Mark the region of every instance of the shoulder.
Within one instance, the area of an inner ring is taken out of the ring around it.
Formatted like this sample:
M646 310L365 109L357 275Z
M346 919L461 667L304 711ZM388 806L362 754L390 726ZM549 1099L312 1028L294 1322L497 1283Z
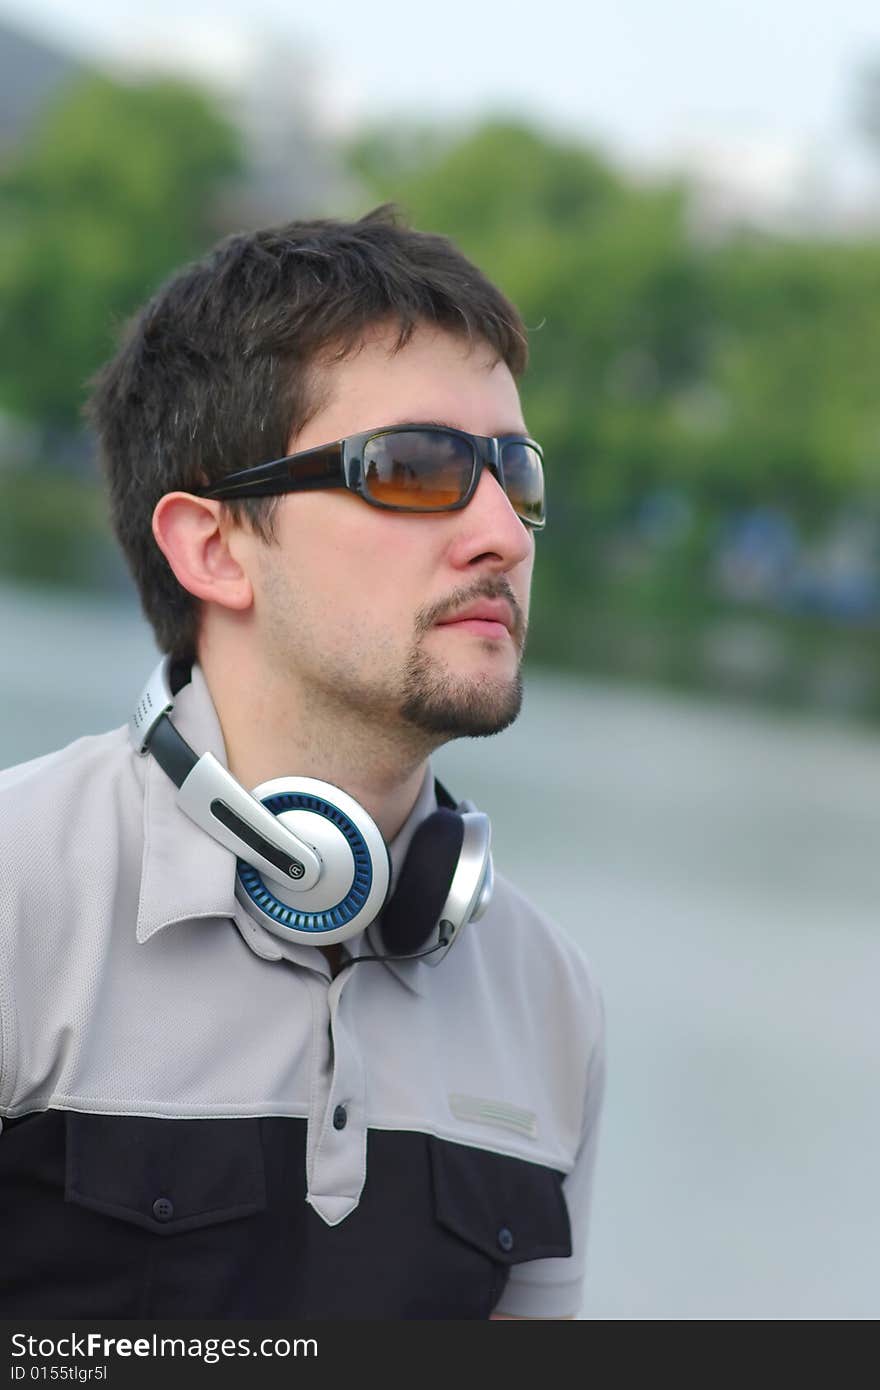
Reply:
M120 828L142 812L143 772L132 753L125 726L99 735L84 737L48 754L0 771L0 851L5 883L41 883L42 893L51 893L52 881L60 883L66 868L81 871L86 863L100 858L111 849Z
M559 982L566 981L569 988L588 998L597 992L594 970L589 958L568 929L514 885L505 875L496 872L492 901L486 916L487 925L491 924L491 950L511 952L524 967L545 972Z
M28 820L32 815L49 813L61 796L75 790L83 790L101 780L112 780L133 764L126 726L102 734L85 736L61 748L22 763L0 770L0 823L7 826L17 821Z
M82 738L61 749L0 772L0 1002L0 1102L9 1103L27 1092L33 1080L31 1070L45 1061L45 1037L69 1038L89 984L83 983L120 902L119 880L134 881L139 874L143 803L138 783L141 776L124 729Z
M591 960L570 932L516 887L505 875L496 872L492 900L484 918L469 926L468 933L494 992L520 1004L544 1027L549 1028L558 1036L566 1034L586 1061L602 1041L604 1030L604 1009L600 985Z

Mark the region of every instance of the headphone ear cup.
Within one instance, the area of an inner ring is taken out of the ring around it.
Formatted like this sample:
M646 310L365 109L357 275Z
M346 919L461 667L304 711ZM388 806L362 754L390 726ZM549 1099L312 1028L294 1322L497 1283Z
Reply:
M437 923L448 894L461 855L464 833L464 822L458 813L442 808L434 812L419 824L413 836L393 895L384 908L381 919L382 940L386 948L394 954L403 955L418 951L428 940Z
M247 845L238 861L235 892L245 909L265 927L283 939L310 945L334 944L354 936L377 918L385 901L392 868L386 844L370 814L342 789L315 778L283 777L262 783L250 794L318 853L323 870L316 886L303 892L293 883L286 885L265 877L247 861Z

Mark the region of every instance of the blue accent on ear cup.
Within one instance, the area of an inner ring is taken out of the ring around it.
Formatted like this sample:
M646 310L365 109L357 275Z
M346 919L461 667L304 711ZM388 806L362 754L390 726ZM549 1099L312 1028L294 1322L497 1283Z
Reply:
M279 793L263 799L263 804L276 815L288 810L304 810L314 812L330 820L342 833L351 849L354 866L353 880L345 898L332 907L320 912L308 912L292 907L275 896L256 869L239 858L237 862L238 877L247 895L258 908L281 926L318 935L343 927L361 911L368 897L373 881L372 861L364 838L351 819L334 804L320 797L303 793Z

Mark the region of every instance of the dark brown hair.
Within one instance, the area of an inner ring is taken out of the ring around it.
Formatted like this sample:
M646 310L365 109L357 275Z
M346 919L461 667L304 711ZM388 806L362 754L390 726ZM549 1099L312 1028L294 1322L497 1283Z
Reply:
M321 406L315 390L315 365L326 354L342 359L359 345L369 328L388 320L400 325L395 351L404 346L419 323L428 322L465 337L484 340L517 378L528 360L525 331L515 307L447 238L409 229L393 205L383 205L357 221L315 220L229 237L203 258L175 274L129 323L118 352L95 377L87 414L97 434L101 461L108 481L112 522L161 650L186 659L195 656L199 602L179 584L152 536L151 519L156 503L166 492L216 482L232 471L285 455L289 441ZM266 542L272 541L274 498L229 503Z

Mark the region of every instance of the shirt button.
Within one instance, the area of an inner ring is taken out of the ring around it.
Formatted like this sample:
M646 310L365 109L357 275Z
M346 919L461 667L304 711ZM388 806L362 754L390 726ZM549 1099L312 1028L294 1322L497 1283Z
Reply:
M346 1126L347 1120L347 1114L346 1107L341 1104L337 1105L333 1113L333 1125L336 1130L342 1130Z
M510 1252L514 1245L514 1236L510 1229L506 1227L501 1227L497 1234L497 1242L500 1249L506 1253Z
M174 1213L173 1203L167 1198L162 1197L155 1200L152 1207L153 1214L156 1220L163 1222L170 1220Z

